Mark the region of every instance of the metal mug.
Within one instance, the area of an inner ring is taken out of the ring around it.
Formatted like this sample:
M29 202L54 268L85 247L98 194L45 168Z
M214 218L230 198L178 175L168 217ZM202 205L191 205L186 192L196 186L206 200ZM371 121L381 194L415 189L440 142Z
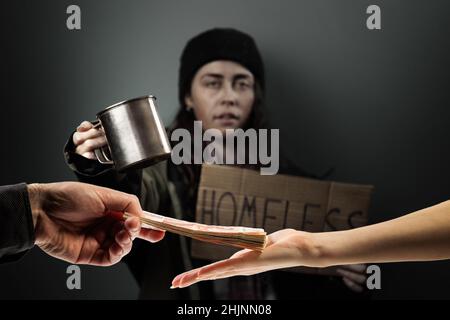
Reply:
M94 127L103 130L105 134L108 146L94 150L96 156L98 161L103 164L112 164L117 171L122 171L146 167L169 158L171 153L171 147L163 124L158 114L156 104L156 99L153 95L148 95L116 103L97 113L97 120Z

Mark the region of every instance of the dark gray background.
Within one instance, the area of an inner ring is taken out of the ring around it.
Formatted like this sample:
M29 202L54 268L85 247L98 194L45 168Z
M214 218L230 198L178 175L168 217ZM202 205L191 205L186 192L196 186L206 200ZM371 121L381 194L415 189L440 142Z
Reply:
M375 190L371 212L373 222L389 219L450 198L449 103L448 74L450 66L448 1L336 1L330 0L286 1L262 0L192 1L19 1L2 5L3 43L2 73L7 83L3 85L0 129L1 163L0 183L61 181L75 179L63 161L62 147L71 131L84 119L93 119L97 111L114 102L149 93L156 95L164 123L169 124L177 108L177 76L179 55L187 40L201 31L216 26L238 28L255 36L266 64L268 109L272 126L280 129L282 145L290 158L309 171L320 173L332 166L336 167L332 180L374 184ZM69 291L66 287L66 263L50 258L36 248L18 263L0 266L0 298L137 298L137 285L124 265L107 268L82 267L82 291ZM375 298L450 298L450 262L432 262L382 265L382 290L375 292ZM377 3L382 9L382 30L370 31L366 28L366 7ZM82 31L70 31L66 29L67 5L79 4L82 12Z

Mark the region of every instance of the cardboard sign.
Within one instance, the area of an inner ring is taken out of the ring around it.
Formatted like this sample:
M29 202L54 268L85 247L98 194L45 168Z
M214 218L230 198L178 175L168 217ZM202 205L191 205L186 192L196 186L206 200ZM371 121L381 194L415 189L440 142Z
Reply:
M257 171L220 165L203 165L197 202L196 215L196 222L207 224L222 225L238 225L252 227L264 228L268 234L281 229L290 228L311 232L342 230L358 227L367 224L368 218L368 210L373 187L368 185L361 185L324 181L284 175L264 176ZM191 251L193 257L214 261L228 258L237 250L233 248L201 242L193 239ZM309 268L293 268L288 271L302 271L326 274L331 274L325 269L320 270Z

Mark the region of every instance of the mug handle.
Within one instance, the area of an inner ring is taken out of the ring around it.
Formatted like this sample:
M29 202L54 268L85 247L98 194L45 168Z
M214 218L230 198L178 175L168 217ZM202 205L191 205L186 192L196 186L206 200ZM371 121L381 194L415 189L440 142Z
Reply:
M112 159L110 159L107 153L108 150L106 148L110 149L109 148L108 144L107 146L95 149L94 152L95 155L100 164L109 164L114 165L114 163ZM95 120L90 123L94 124L94 129L100 129L102 126L100 121L99 120Z

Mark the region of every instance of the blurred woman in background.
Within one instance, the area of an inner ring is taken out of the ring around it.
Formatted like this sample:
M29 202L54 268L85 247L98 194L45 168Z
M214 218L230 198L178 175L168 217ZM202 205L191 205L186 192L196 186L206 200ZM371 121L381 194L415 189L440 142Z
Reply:
M222 130L231 129L265 128L263 106L264 102L265 80L263 61L253 38L242 32L232 29L213 29L202 33L191 39L183 50L179 72L179 98L180 108L168 133L179 128L187 129L193 135L194 121L202 120L203 130L214 128ZM339 297L359 297L351 292L362 292L362 284L365 280L365 268L358 266L347 267L343 276L344 282L351 290L344 286L338 277L325 277L279 272L273 274L246 278L235 278L229 281L202 283L184 290L168 290L174 275L199 266L205 263L190 256L190 239L167 233L166 240L151 246L143 242L136 242L132 251L126 260L141 289L140 298L171 299L200 299L222 298L241 299ZM185 220L194 221L201 169L201 164L188 164L174 165L170 160L144 169L123 173L116 172L111 166L97 163L93 150L107 145L104 132L93 128L92 123L84 120L70 138L65 148L66 162L81 181L104 186L138 195L144 210L166 215ZM314 177L280 159L280 172L308 177ZM244 167L259 169L259 164ZM294 287L301 287L305 290L289 290Z

